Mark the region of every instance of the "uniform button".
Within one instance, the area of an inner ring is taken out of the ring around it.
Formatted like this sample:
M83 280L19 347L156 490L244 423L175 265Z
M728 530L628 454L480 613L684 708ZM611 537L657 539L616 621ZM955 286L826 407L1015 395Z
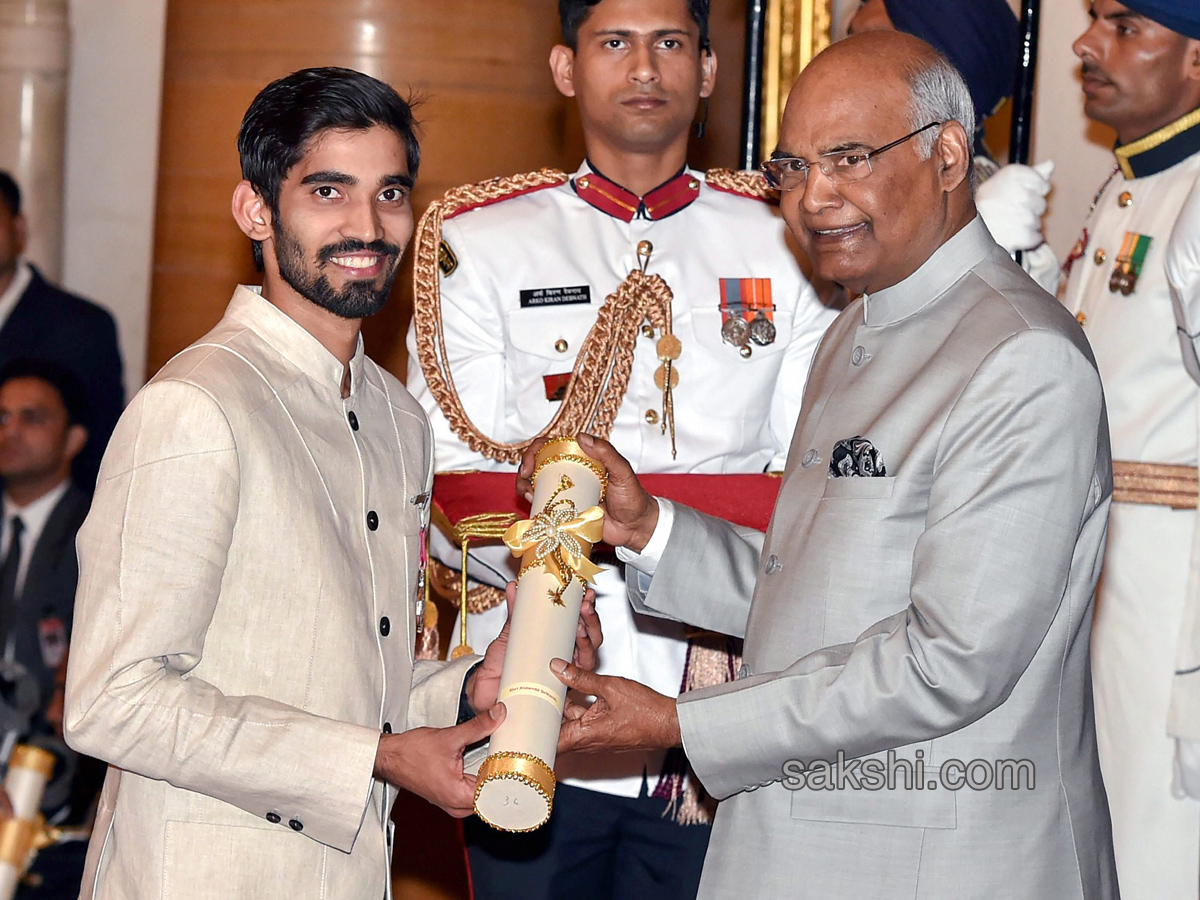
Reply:
M659 415L657 411L652 409L647 411L644 417L646 422L651 425L657 424L659 420Z
M1133 195L1127 191L1121 193L1118 198L1118 203L1121 208L1127 208L1133 204Z
M861 346L857 346L853 348L851 359L854 366L860 366L866 356L866 350Z
M389 635L390 631L390 622L389 617L385 616L380 619L379 628L381 635L385 637Z
M379 524L378 514L373 510L368 512L366 519L367 527L372 531L377 531Z
M1095 265L1103 265L1107 259L1107 253L1102 249L1097 249L1094 256Z
M655 332L653 326L646 324L642 326L641 331L643 335L648 338L653 338Z
M562 353L566 353L569 348L568 342L564 339L559 338L555 343L554 347L557 352Z
M272 824L279 824L281 821L281 816L276 812L271 812L266 815L266 820Z
M1086 320L1087 318L1084 312L1081 311L1077 313L1076 318L1079 324L1082 326L1086 325Z
M383 726L382 730L384 734L392 734L392 727L390 722L385 722Z
M778 573L783 567L781 562L777 556L773 554L766 559L765 572L768 575L773 575Z
M749 359L753 353L752 347L747 344L740 347L739 352L740 356L745 359Z
M359 423L356 414L352 411L348 411L348 421L350 426L353 431L359 431Z
M819 459L816 449L810 449L805 454L801 462L802 467L809 467L816 463Z
M751 673L750 667L746 664L743 663L739 669L737 675L737 679L741 680L749 677Z
M288 823L290 828L297 832L303 832L303 824L300 820L293 818Z

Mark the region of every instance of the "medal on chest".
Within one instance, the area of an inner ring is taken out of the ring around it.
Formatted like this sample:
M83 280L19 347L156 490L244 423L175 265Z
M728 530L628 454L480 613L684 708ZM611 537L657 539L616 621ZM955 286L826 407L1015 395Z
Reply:
M770 278L745 278L741 279L720 279L720 306L722 314L721 336L724 341L732 346L737 347L744 358L752 354L752 345L767 346L776 341L777 331L773 321L774 308Z
M1109 288L1111 292L1128 296L1134 292L1152 242L1152 237L1132 232L1126 232L1121 248L1109 281Z

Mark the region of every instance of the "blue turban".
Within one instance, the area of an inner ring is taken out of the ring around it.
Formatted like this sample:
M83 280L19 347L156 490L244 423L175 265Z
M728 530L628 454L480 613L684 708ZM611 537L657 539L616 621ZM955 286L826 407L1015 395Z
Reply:
M1005 0L884 0L885 9L897 30L911 34L927 42L949 59L966 80L979 120L991 115L1005 98L1011 95L1021 51L1020 24ZM1142 5L1174 6L1180 0L1149 0Z
M1200 39L1200 3L1195 0L1125 0L1125 5L1130 9L1180 34L1193 39Z

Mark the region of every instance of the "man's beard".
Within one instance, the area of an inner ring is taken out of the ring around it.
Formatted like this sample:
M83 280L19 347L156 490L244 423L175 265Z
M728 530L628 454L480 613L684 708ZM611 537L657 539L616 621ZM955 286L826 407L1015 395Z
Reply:
M335 290L327 277L318 270L314 275L307 269L304 249L298 240L277 220L274 243L280 275L285 282L307 300L341 317L349 319L361 319L378 313L386 303L399 270L398 262L401 248L379 239L368 244L352 238L323 248L317 254L318 263L326 263L333 257L364 251L380 254L390 268L381 287L376 288L373 281L352 281L340 291Z

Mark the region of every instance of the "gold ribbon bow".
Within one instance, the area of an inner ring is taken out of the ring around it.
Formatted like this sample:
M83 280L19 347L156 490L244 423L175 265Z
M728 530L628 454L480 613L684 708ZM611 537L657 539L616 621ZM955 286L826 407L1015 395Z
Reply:
M531 518L514 523L505 533L503 539L514 555L524 557L530 550L534 551L532 559L523 560L522 573L531 566L541 564L557 581L560 587L550 595L555 603L562 605L561 594L575 576L586 582L594 582L595 577L602 569L587 558L590 547L601 540L604 512L599 506L592 506L578 515L573 501L562 499L551 503Z

